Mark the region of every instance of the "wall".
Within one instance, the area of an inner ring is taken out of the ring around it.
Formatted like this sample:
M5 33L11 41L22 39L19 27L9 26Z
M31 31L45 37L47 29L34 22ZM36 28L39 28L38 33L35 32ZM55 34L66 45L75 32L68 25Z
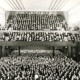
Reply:
M36 45L30 45L26 46L22 46L19 48L24 49L37 50L50 50L52 48L50 46L46 46Z

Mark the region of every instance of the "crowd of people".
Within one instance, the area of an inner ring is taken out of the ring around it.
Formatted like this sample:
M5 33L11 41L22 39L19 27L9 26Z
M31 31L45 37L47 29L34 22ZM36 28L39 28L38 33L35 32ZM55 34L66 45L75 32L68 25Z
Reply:
M1 35L0 40L1 41L71 41L76 42L80 41L80 34L78 33L71 33L61 32L61 33L57 31L58 32L49 32L45 31L47 32L6 32L2 34L4 35Z
M4 57L0 59L0 80L80 80L80 64L76 62L70 58L68 58L65 56L61 54L56 53L58 54L53 57L55 58L45 57L33 57L25 56L9 57Z
M37 56L38 57L43 56L47 57L48 56L52 57L52 55L53 51L51 50L31 50L21 49L20 51L20 55L23 56L30 56L28 57L32 56L36 57ZM18 50L14 50L11 52L11 56L18 56L19 55L19 51Z
M7 29L18 30L43 30L47 29L54 30L58 30L62 29L67 30L68 26L67 27L67 22L64 15L60 14L56 14L56 16L54 12L50 13L51 12L25 12L25 10L22 14L22 12L15 12L17 13L13 12L15 14L10 14L7 20L7 24L6 22L7 26Z
M0 41L71 41L75 42L76 41L80 41L80 34L76 33L72 33L69 31L71 33L61 32L61 33L57 31L61 30L64 31L68 30L67 22L65 17L64 14L62 14L55 12L57 13L53 12L34 12L30 11L28 12L24 11L20 12L15 12L15 11L11 13L10 11L10 14L6 17L8 17L6 20L6 24L7 31L5 31L6 29L0 29L3 32L0 35ZM53 32L53 30L55 30L58 32ZM8 31L9 30L11 31Z

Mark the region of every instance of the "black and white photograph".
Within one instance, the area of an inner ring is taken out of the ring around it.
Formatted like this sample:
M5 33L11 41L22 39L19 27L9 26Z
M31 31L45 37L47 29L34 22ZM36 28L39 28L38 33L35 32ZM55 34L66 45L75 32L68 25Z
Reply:
M80 0L0 0L0 80L80 80Z

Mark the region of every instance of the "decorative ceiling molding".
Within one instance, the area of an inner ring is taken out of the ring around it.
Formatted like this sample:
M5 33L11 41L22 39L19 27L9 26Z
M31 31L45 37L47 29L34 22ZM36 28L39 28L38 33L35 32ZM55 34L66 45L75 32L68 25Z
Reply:
M16 1L14 0L11 1L13 2L17 9L17 10L21 10L20 9L16 3Z
M14 7L10 4L11 3L7 0L4 1L10 6L13 11L14 9Z
M52 4L51 10L54 10L54 6L56 5L57 1L58 0L56 0L53 5Z
M21 11L22 9L22 8L18 1L19 0L16 0L16 1L20 8Z
M57 0L57 2L54 7L54 10L58 10L56 9L59 4L60 4L61 0Z
M65 3L66 5L69 0L64 0L63 4L60 6L59 10L60 10L64 7Z
M8 0L11 5L12 5L15 10L17 10L17 9L12 1L13 0Z
M23 10L25 10L25 8L21 0L19 0L19 1L21 5Z
M60 0L60 2L57 6L56 9L57 11L62 4L64 0Z
M49 6L48 10L50 10L50 9L53 4L53 0L51 0L50 6ZM55 1L54 0L54 2L55 2Z

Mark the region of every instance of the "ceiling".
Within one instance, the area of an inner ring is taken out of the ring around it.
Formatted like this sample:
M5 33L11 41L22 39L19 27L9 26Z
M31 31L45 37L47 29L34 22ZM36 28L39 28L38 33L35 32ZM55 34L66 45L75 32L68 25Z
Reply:
M68 17L69 26L77 25L80 26L79 21L80 23L80 0L0 0L0 23L3 27L5 23L5 11L8 11L13 10L11 11L16 10L16 11L18 10L22 10L25 11L23 10L30 11L36 11L34 10L39 11L54 10L67 11L69 16Z

